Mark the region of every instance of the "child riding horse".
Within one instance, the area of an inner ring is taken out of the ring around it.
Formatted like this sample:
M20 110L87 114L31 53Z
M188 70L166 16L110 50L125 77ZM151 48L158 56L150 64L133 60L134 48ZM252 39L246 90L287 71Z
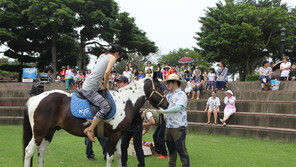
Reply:
M38 166L43 167L44 155L47 147L50 143L56 130L63 129L75 136L85 137L86 136L83 132L85 128L89 127L89 122L85 119L74 117L71 113L70 108L71 98L71 94L60 90L51 90L30 98L27 103L27 110L24 115L23 136L24 166L28 167L32 165L32 157L36 149L39 149L38 160ZM123 131L127 130L136 113L138 112L147 100L156 108L161 108L165 109L168 107L168 103L161 89L160 82L155 78L144 78L125 87L117 91L110 92L113 96L117 110L113 118L104 122L104 136L108 138L107 151L107 167L111 167L114 152L116 151L117 155L118 166L121 166L121 151L120 147L121 143L120 139L122 135Z

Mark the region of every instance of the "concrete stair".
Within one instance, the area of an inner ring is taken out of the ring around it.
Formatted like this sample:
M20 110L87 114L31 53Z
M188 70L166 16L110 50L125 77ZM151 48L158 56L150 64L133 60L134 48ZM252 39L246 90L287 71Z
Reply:
M231 116L231 117L227 123L231 125L235 125L254 126L268 127L281 128L296 129L296 115L288 114L283 114L265 113L261 113L241 112L236 112L235 114ZM206 123L207 121L207 112L201 111L196 111L190 110L189 109L187 118L188 122L193 122ZM221 110L218 114L218 117L221 118L223 117L223 113ZM214 122L214 117L212 113L211 120L211 124L215 123ZM221 123L218 118L217 124L221 124Z
M232 90L237 99L236 103L237 113L231 116L227 123L226 127L222 126L218 119L218 126L213 124L213 114L212 116L211 124L206 124L207 120L207 115L203 111L205 107L207 99L211 96L211 91L202 90L199 101L193 100L188 100L188 104L187 108L188 112L188 129L192 132L209 134L228 135L242 137L246 137L287 142L296 142L296 82L282 82L279 92L265 92L261 91L260 84L259 82L233 82L228 84L228 88ZM28 92L30 91L32 84L26 83L0 83L0 124L18 125L22 124L26 101L30 97ZM221 101L220 112L218 118L222 118L224 106L223 102L225 95L225 91L218 91L217 94ZM64 90L66 84L62 83L63 84L45 84L45 90L59 89ZM152 108L147 102L143 108ZM67 92L72 92L72 90Z
M228 125L225 127L220 124L215 126L216 125L209 125L205 123L192 122L188 122L188 130L192 132L207 134L212 134L227 135L239 137L244 137L251 138L249 137L260 139L269 140L273 140L281 142L296 142L296 129L278 128L265 127L257 126L233 125Z
M296 105L296 101L282 101L262 100L236 100L236 105L235 103L238 112L244 112L271 113L291 114L296 114L296 110L295 109ZM190 110L204 110L206 106L207 99L200 99L199 101L193 100L189 100L187 105L187 109ZM224 100L224 96L223 99L219 97L221 101L220 111L221 110L223 110L225 106L224 102L221 100Z
M25 106L0 106L0 116L7 116L22 117L24 114L24 110L25 112L26 108Z
M0 106L25 106L26 103L28 99L28 97L0 97Z
M21 125L23 122L23 115L26 108L25 105L27 101L30 96L29 93L32 86L32 83L24 83L10 82L8 83L4 82L0 82L0 124L13 125ZM65 83L53 83L49 84L43 84L44 86L45 91L56 89L63 90L65 89ZM72 92L75 90L67 90L67 92Z
M295 101L296 103L296 89L293 91L281 91L277 92L267 91L248 90L238 91L234 91L236 99L239 100L249 100L276 101ZM211 91L203 90L200 96L200 99L208 99L211 95ZM219 91L218 89L217 94L217 96L221 99L219 100L223 100L225 96L225 91Z
M0 126L1 124L10 125L22 125L23 123L23 116L0 116Z

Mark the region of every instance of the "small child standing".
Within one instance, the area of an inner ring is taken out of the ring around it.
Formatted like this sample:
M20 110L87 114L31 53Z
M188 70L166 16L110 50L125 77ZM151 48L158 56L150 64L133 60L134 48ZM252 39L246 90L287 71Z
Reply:
M78 85L78 81L79 75L76 70L75 72L74 70L73 83L73 89L77 89Z
M211 90L209 89L214 90L214 84L216 75L215 72L214 68L211 68L209 73L208 76L208 89Z
M186 92L189 97L190 95L190 94L192 91L194 86L193 77L189 77L189 82L188 80L185 90L185 94Z
M208 83L208 73L206 69L205 68L203 75L204 80L203 84L203 88L205 88L206 90Z

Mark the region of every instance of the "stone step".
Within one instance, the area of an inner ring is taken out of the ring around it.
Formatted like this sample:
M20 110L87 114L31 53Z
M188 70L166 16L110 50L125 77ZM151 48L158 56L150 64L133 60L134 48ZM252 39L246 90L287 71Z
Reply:
M233 91L234 95L235 96L237 100L261 100L280 101L295 101L296 103L296 91L280 91L276 92L270 91L253 91L250 90L246 91ZM211 91L205 90L203 90L200 95L200 99L208 99L211 95ZM219 99L224 99L225 95L225 91L217 91L217 97L221 98ZM192 96L188 97L191 98L191 97Z
M0 90L0 97L30 97L29 92L28 90L23 91L25 90Z
M296 102L292 101L275 101L255 100L237 100L235 105L237 109L237 112L244 112L263 113L270 113L289 114L296 114L296 109L295 111L296 106ZM205 99L200 99L199 101L193 100L188 100L187 109L190 110L203 110L205 109L207 100ZM220 111L224 109L225 105L223 101L221 101Z
M258 126L265 127L285 128L294 129L296 130L296 115L288 114L263 113L251 113L241 112L237 112L231 116L227 122L227 124L234 125ZM188 116L187 118L189 122L204 123L208 122L207 121L207 112L201 111L195 111L189 110L188 112ZM223 113L221 110L218 114L218 119L217 123L220 124L219 118L223 118ZM212 113L211 119L211 123L214 123L214 117Z
M231 82L227 83L229 89L231 89L233 91L251 90L256 90L260 91L261 89L261 83L259 81L253 82L255 81L247 82L249 81L245 82L237 81L239 82ZM290 91L291 90L296 90L296 82L291 82L293 81L288 82L284 81L284 82L282 81L280 86L280 90Z
M31 88L34 83L0 83L0 90L19 90L30 91ZM47 90L51 90L56 89L65 90L66 86L66 84L64 83L52 83L48 84L42 84L40 85L44 85L44 89ZM72 86L70 86L70 89L72 89Z
M0 106L25 106L26 103L28 99L28 97L0 97Z
M0 98L3 97L28 97L29 99L30 95L28 90L0 90ZM71 93L77 90L62 90L65 91L69 93Z
M23 117L19 117L7 116L0 116L0 126L1 124L4 125L22 125L23 123Z
M225 127L219 124L217 125L209 125L205 123L200 123L188 122L188 130L191 132L201 133L205 134L224 135L239 137L256 138L258 139L271 140L282 142L296 142L296 129L277 128L263 127L255 126L233 125L228 125Z
M0 106L0 116L23 116L24 112L26 108L27 107L21 106Z

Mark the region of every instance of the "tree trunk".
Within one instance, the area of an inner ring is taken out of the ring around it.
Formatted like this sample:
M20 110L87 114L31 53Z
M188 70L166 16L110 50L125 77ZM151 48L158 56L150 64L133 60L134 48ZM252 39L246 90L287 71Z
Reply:
M21 59L23 58L19 59L20 63L19 73L18 82L22 82L22 78L23 70L22 71L23 65L23 59ZM23 51L21 54L21 57L23 57Z
M52 39L52 64L53 72L53 76L52 80L54 81L56 79L57 69L57 62L56 47L57 37L55 34Z
M81 31L80 46L77 58L77 66L80 68L78 69L82 69L84 68L85 50L85 39L83 34Z

